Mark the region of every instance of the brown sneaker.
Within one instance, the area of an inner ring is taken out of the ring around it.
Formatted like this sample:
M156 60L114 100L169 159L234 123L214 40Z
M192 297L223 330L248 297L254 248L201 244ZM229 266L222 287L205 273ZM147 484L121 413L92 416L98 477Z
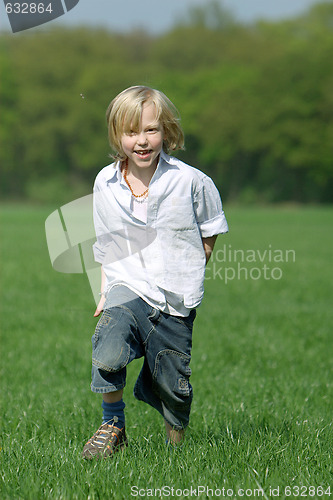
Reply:
M96 458L106 458L113 455L116 452L123 449L128 443L125 432L125 428L121 429L111 425L107 422L99 427L97 431L88 441L83 448L82 457L89 460Z

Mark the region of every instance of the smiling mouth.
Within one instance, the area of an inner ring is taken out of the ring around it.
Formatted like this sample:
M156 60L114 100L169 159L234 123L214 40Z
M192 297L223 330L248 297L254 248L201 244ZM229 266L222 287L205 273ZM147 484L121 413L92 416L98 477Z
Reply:
M138 150L134 152L136 153L135 154L141 158L144 158L148 156L152 153L152 150Z

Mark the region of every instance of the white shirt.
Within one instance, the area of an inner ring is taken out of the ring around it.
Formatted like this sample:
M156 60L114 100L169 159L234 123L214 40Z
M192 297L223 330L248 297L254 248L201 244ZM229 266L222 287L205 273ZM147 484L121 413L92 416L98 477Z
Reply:
M140 210L134 209L133 197L122 175L120 161L104 167L96 177L94 188L94 222L97 241L93 247L95 260L102 264L106 277L106 293L114 286L125 285L151 305L169 314L187 316L191 310L199 305L203 297L205 268L206 262L202 238L228 232L228 227L219 193L212 180L202 172L173 157L169 156L162 151L158 165L150 182L147 200ZM145 205L148 212L145 216Z

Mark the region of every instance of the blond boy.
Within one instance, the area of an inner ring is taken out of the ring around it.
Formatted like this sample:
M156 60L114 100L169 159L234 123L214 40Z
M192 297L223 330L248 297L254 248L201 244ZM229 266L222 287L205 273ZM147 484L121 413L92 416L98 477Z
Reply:
M134 388L134 396L155 408L164 418L168 443L176 444L181 442L188 424L193 393L189 380L192 340L192 330L197 308L202 301L205 267L213 250L217 235L227 232L228 228L219 194L212 180L200 171L170 156L169 152L183 147L184 139L176 108L162 92L143 86L135 86L121 92L111 103L107 111L107 117L110 145L116 153L115 162L102 169L97 176L94 187L94 221L97 241L94 246L95 260L101 264L101 298L94 316L102 314L93 337L92 372L92 391L103 395L103 423L84 447L83 457L87 459L111 456L126 445L123 391L126 381L126 365L135 359L143 357L143 367Z

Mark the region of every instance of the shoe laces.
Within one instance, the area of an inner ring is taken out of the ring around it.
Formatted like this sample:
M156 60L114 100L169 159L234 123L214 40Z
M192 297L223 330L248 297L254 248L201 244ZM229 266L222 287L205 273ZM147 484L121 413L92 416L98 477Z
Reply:
M111 420L103 424L102 425L97 431L94 435L91 440L91 444L98 447L99 448L104 447L107 443L107 442L112 440L113 439L119 439L117 435L114 431L114 427L113 424L117 422L119 418L115 417Z

